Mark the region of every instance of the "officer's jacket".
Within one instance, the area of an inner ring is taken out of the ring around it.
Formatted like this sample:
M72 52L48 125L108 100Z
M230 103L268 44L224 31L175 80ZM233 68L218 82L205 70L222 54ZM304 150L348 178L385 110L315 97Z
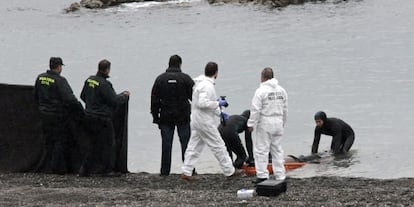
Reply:
M112 116L113 112L117 105L126 102L128 99L128 97L121 94L116 94L111 83L107 80L108 76L100 72L98 72L96 76L91 76L85 81L84 86L81 93L81 99L85 102L86 106L85 110L87 114L91 114L101 116L108 117Z
M40 111L42 112L58 114L68 114L73 109L82 109L82 106L74 95L73 92L66 79L58 73L51 70L47 70L47 72L40 74L37 78L35 82L35 90L34 94L36 102Z

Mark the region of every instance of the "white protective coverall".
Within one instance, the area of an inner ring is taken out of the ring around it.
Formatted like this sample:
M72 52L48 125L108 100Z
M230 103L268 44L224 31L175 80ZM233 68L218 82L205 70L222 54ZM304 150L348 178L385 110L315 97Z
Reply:
M269 173L267 169L269 151L272 157L272 165L275 179L281 180L285 179L284 156L281 144L282 136L284 132L284 128L287 118L287 114L288 98L285 89L280 86L275 78L273 78L261 83L259 88L256 91L252 100L252 104L250 109L251 113L247 125L249 127L253 127L256 134L255 139L254 150L256 173L257 178L269 178Z
M227 150L218 130L218 126L220 122L220 111L214 86L214 79L203 75L201 75L194 79L195 84L193 90L192 100L191 127L191 137L185 153L184 165L182 167L183 173L188 176L191 176L196 164L205 145L209 147L218 161L225 176L229 176L233 174L235 170L233 166L232 161L227 151Z

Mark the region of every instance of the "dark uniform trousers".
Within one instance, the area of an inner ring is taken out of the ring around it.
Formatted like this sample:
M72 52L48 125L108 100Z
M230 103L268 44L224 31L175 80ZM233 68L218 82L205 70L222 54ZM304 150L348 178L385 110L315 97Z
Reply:
M85 132L87 136L84 159L79 173L84 175L88 175L91 171L93 164L100 163L103 167L103 172L98 173L109 173L114 171L115 165L115 133L113 124L112 120L108 117L93 115L87 113L84 120L85 126Z
M45 112L41 112L40 115L42 126L43 135L46 148L46 168L49 173L63 174L71 170L70 154L69 152L68 145L70 142L71 137L71 133L70 128L68 122L68 117L63 115Z

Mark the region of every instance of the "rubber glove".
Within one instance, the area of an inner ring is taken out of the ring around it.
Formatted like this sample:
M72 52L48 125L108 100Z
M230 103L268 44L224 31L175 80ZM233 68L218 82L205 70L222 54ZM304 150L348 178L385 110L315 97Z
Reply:
M219 99L218 102L219 102L219 106L222 107L222 106L227 107L228 105L227 101L222 99Z
M221 112L222 116L224 120L225 121L229 119L229 115L227 113L223 112Z

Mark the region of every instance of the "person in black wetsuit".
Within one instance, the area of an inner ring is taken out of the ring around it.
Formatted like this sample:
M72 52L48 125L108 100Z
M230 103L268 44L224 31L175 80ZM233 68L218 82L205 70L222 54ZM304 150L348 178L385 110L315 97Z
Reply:
M225 121L225 123L221 123L218 128L222 138L224 141L231 158L232 158L232 151L237 155L237 157L233 164L235 167L240 169L243 165L245 161L250 165L248 166L254 166L254 161L253 154L251 133L247 129L247 121L250 115L250 110L246 110L240 115L233 115L229 117ZM246 146L248 153L249 157L247 159L247 156L238 134L244 131L245 133Z
M331 151L335 154L345 153L349 151L355 139L355 135L353 129L346 123L342 120L337 118L327 118L326 112L320 111L315 114L314 118L316 125L314 135L314 139L312 147L312 153L318 153L318 147L321 135L322 134L332 136Z

